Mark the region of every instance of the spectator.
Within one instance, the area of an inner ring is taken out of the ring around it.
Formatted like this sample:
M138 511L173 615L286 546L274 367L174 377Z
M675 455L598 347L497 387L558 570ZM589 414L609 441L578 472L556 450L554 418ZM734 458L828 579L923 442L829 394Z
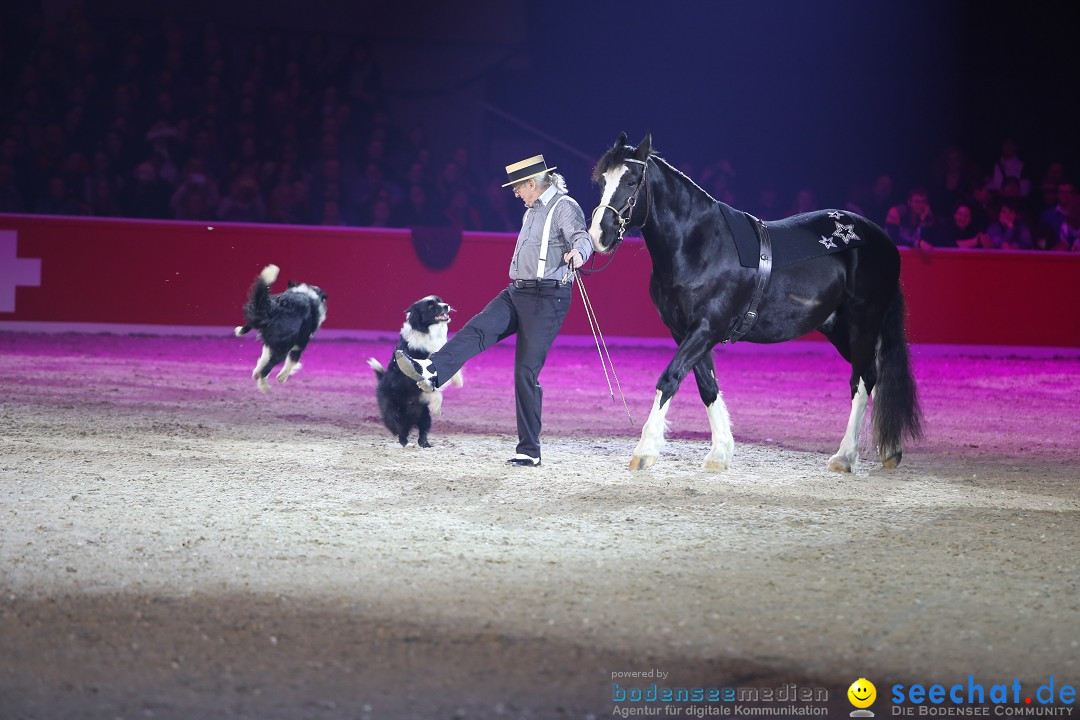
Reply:
M1057 244L1062 226L1066 221L1075 199L1074 185L1069 180L1061 180L1056 187L1056 204L1045 209L1041 215L1037 234L1048 246L1042 249L1053 249Z
M45 194L38 202L35 212L39 214L58 215L88 215L88 207L77 199L69 190L67 185L61 176L57 175L50 178L47 185L47 190Z
M946 223L939 236L938 247L977 248L983 247L988 243L988 239L982 229L974 220L974 214L970 204L966 202L961 202L955 208L950 222Z
M217 181L206 173L205 166L201 158L195 157L188 162L183 175L175 191L171 196L170 205L175 217L179 219L210 219L202 217L203 209L212 216L220 204L220 196ZM200 195L199 200L189 203L187 196L194 193ZM199 217L192 216L192 207L198 208Z
M871 197L868 203L867 212L867 217L879 225L883 225L889 210L894 204L893 194L894 190L893 180L889 174L881 174L875 180L871 189Z
M340 212L340 206L338 202L333 200L327 200L323 202L320 224L324 226L339 226L344 224Z
M929 189L931 205L935 207L944 208L956 207L959 202L969 194L974 181L972 169L965 155L957 147L951 146L946 148L935 170L932 183Z
M932 212L927 192L924 188L918 187L909 191L907 205L897 205L890 209L886 218L885 229L896 245L923 250L931 250L937 229L936 219Z
M1021 194L1021 184L1020 180L1014 177L1008 176L1002 181L1000 193L998 197L998 205L997 210L1000 210L1000 205L1007 202L1013 205L1019 217L1023 220L1025 225L1031 226L1029 215L1026 211L1026 205ZM998 213L996 210L990 217L997 217Z
M359 107L374 108L380 99L382 91L382 84L380 68L376 62L367 43L362 41L357 41L351 49L350 56L344 66L345 70L340 79L346 97L351 101L357 103Z
M1080 252L1080 202L1073 202L1069 214L1061 228L1059 236L1060 245L1073 252Z
M1015 178L1018 183L1019 196L1027 198L1030 188L1030 181L1026 173L1024 161L1019 157L1017 145L1014 139L1008 138L1001 143L1001 155L994 165L992 175L992 187L1004 193L1003 185L1006 178Z
M970 206L973 213L973 221L981 228L986 228L994 214L998 204L996 193L991 186L991 181L989 177L985 177L975 183L971 191Z
M520 208L511 208L509 201L510 197L497 180L488 184L485 193L485 202L481 210L483 219L482 223L485 230L512 233L520 229L521 221L521 215Z
M242 222L262 222L266 220L266 207L256 180L253 176L245 174L235 177L231 183L229 194L221 200L216 213L219 219L223 221Z
M398 226L393 214L391 204L385 196L381 196L375 198L369 207L366 214L365 225L372 227L385 228Z
M791 208L788 214L795 215L814 211L819 209L813 192L808 189L804 188L797 191Z
M9 162L0 162L0 213L22 213L25 208L23 198L17 187L14 166Z
M171 193L170 186L158 176L157 170L152 162L145 161L138 164L132 174L133 183L128 184L120 205L126 217L149 218L170 218L169 203Z
M93 178L88 200L89 214L100 217L116 217L122 215L117 196L117 192L110 180L104 177Z
M771 188L763 188L758 195L758 200L757 215L760 219L767 220L774 220L779 219L783 216L779 206L779 196L775 189Z
M185 189L184 193L178 198L174 197L175 204L174 209L175 217L180 220L199 221L213 220L216 216L217 196L211 196L208 186L204 185L193 185Z
M423 185L415 184L410 186L406 203L403 210L402 217L404 225L408 227L419 227L430 226L439 224L430 203L428 192Z
M1005 200L1001 205L997 220L988 227L987 232L990 247L997 249L1033 249L1033 241L1030 231L1021 219L1015 200Z
M459 231L474 230L483 230L483 222L479 210L473 206L469 195L464 188L459 188L454 193L443 214L449 225Z

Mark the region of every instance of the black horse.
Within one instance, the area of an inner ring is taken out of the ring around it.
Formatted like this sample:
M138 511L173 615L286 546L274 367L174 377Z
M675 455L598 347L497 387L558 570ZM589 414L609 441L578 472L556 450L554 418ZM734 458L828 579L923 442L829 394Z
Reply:
M870 395L876 446L885 468L897 467L902 457L902 438L920 436L920 414L904 329L904 301L899 283L900 259L896 247L880 228L861 216L837 210L808 213L774 222L763 222L717 201L654 152L650 134L634 149L623 132L595 167L594 178L603 192L589 229L597 252L614 252L627 228L640 227L653 264L649 287L652 300L679 347L658 381L655 401L630 463L630 469L645 469L657 462L669 401L692 369L711 424L712 446L705 460L705 468L726 470L734 450L729 416L717 387L712 350L716 344L737 339L760 343L775 343L799 337L817 328L851 365L850 386L853 401L846 432L838 452L828 461L829 470L850 472L857 459L859 434Z

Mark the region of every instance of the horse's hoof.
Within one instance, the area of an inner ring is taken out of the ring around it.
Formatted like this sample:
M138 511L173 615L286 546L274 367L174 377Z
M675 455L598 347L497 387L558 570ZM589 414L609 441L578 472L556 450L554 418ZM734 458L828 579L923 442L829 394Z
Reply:
M631 459L629 467L630 470L644 470L653 466L657 460L656 456L647 455L645 456L635 456Z
M718 451L714 448L706 456L703 463L703 468L707 470L716 471L726 471L729 466L729 458L731 458L733 448L729 448L726 454L722 451Z
M852 472L852 464L845 456L837 454L830 459L827 467L829 471L848 473Z
M899 466L902 458L902 451L898 451L895 455L883 459L882 464L883 468L888 469L894 469Z

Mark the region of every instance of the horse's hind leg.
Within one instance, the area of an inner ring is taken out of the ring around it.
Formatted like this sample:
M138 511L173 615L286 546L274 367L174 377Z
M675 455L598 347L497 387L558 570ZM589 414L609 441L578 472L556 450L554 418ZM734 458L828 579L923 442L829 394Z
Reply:
M869 398L875 382L874 365L876 333L865 333L865 325L860 325L861 329L854 329L854 323L849 323L847 328L838 329L846 336L833 338L829 332L827 335L841 353L851 364L852 370L849 382L852 396L850 413L844 437L837 452L829 460L827 469L837 472L851 472L857 463L859 439L863 424Z
M851 410L845 434L838 450L828 461L828 470L838 472L851 472L857 461L859 438L868 402L868 395L865 384L861 378L857 378L853 372L852 381L854 388L852 395Z
M641 470L649 468L656 463L663 440L667 414L671 399L688 373L698 364L709 349L709 330L707 326L699 326L681 342L674 357L660 377L657 383L657 393L648 419L643 427L641 437L635 449L629 465L631 470Z
M726 470L733 456L734 444L730 424L730 417L719 390L715 375L713 354L710 350L694 368L694 372L700 396L706 408L711 430L711 448L704 461L704 468L711 470Z

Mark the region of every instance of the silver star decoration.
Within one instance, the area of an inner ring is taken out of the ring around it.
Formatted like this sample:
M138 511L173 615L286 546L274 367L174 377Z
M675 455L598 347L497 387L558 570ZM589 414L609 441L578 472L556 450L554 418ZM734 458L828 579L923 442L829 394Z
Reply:
M846 225L836 221L836 229L832 235L832 236L842 240L845 244L849 244L851 240L860 240L854 230L854 224Z
M826 236L822 235L819 243L823 245L827 249L833 249L837 247L837 246L833 241L831 237Z
M829 217L834 218L832 219L838 220L842 219L844 216L842 212L833 210L827 213Z

